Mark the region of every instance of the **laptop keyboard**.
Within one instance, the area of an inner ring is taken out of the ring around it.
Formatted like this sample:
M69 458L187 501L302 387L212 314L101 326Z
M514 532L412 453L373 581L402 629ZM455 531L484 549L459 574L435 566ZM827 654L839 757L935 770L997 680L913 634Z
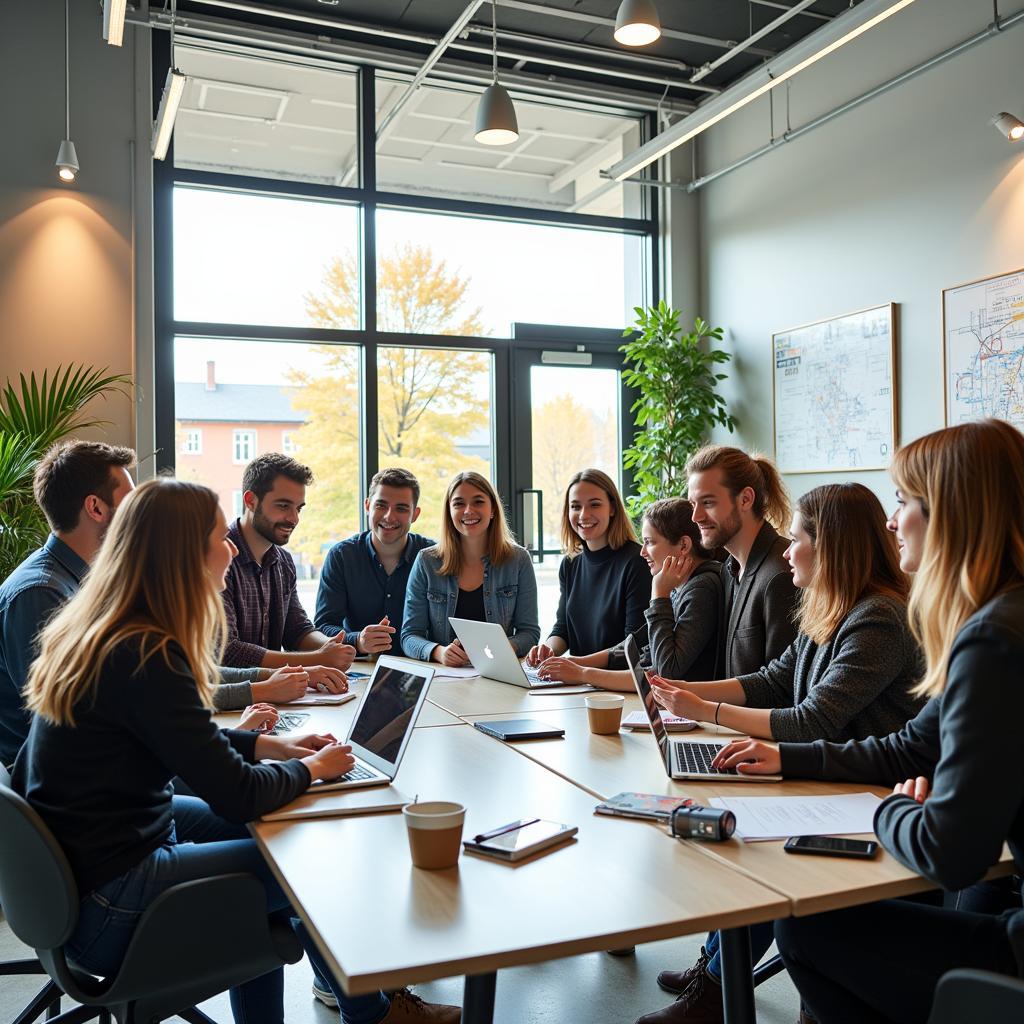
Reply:
M738 771L734 768L727 768L721 769L712 767L711 763L718 752L724 748L724 744L689 742L674 742L672 747L675 764L675 772L713 776L718 775L739 775Z
M338 777L335 781L354 781L378 778L379 776L360 765L356 764L354 768L347 773Z
M310 714L302 712L280 712L278 720L274 727L269 731L271 735L277 735L290 732L296 729L309 719Z

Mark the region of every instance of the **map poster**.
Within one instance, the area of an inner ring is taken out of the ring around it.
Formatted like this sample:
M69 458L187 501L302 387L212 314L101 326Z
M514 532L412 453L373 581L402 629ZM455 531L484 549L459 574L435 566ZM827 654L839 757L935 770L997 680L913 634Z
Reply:
M776 463L782 473L857 471L887 468L896 443L895 354L896 337L895 304L891 303L773 334L772 341L774 385L773 391Z
M946 425L951 425L987 417L1002 418L1024 431L1024 270L945 289L942 294Z

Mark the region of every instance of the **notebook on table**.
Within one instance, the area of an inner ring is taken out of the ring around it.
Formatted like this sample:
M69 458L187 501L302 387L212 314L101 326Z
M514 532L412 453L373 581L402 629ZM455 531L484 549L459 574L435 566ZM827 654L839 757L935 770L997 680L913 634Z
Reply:
M658 744L659 756L666 772L671 779L734 781L782 781L782 775L742 775L734 768L713 768L711 762L725 744L711 740L682 740L670 738L661 720L660 710L640 663L640 653L634 640L631 636L626 639L624 646L625 657L637 691Z

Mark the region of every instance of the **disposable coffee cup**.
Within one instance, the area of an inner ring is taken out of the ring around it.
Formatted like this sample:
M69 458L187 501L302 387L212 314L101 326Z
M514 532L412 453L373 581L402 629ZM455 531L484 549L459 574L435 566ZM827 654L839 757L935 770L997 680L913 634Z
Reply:
M461 804L442 801L411 803L403 808L412 862L416 867L432 870L456 867L460 852L465 809Z
M606 694L586 695L585 702L587 708L590 731L595 734L602 735L613 734L619 732L625 699L623 695Z

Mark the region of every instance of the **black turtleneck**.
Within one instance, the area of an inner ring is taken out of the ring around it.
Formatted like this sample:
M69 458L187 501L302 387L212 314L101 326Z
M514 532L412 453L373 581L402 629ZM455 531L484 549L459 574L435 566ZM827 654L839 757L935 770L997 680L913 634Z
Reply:
M561 637L568 643L570 654L583 655L610 648L645 626L644 612L650 600L651 578L649 568L640 555L640 546L631 540L616 549L605 547L592 553L586 546L578 555L564 558L558 570L561 590L556 621L550 635Z

